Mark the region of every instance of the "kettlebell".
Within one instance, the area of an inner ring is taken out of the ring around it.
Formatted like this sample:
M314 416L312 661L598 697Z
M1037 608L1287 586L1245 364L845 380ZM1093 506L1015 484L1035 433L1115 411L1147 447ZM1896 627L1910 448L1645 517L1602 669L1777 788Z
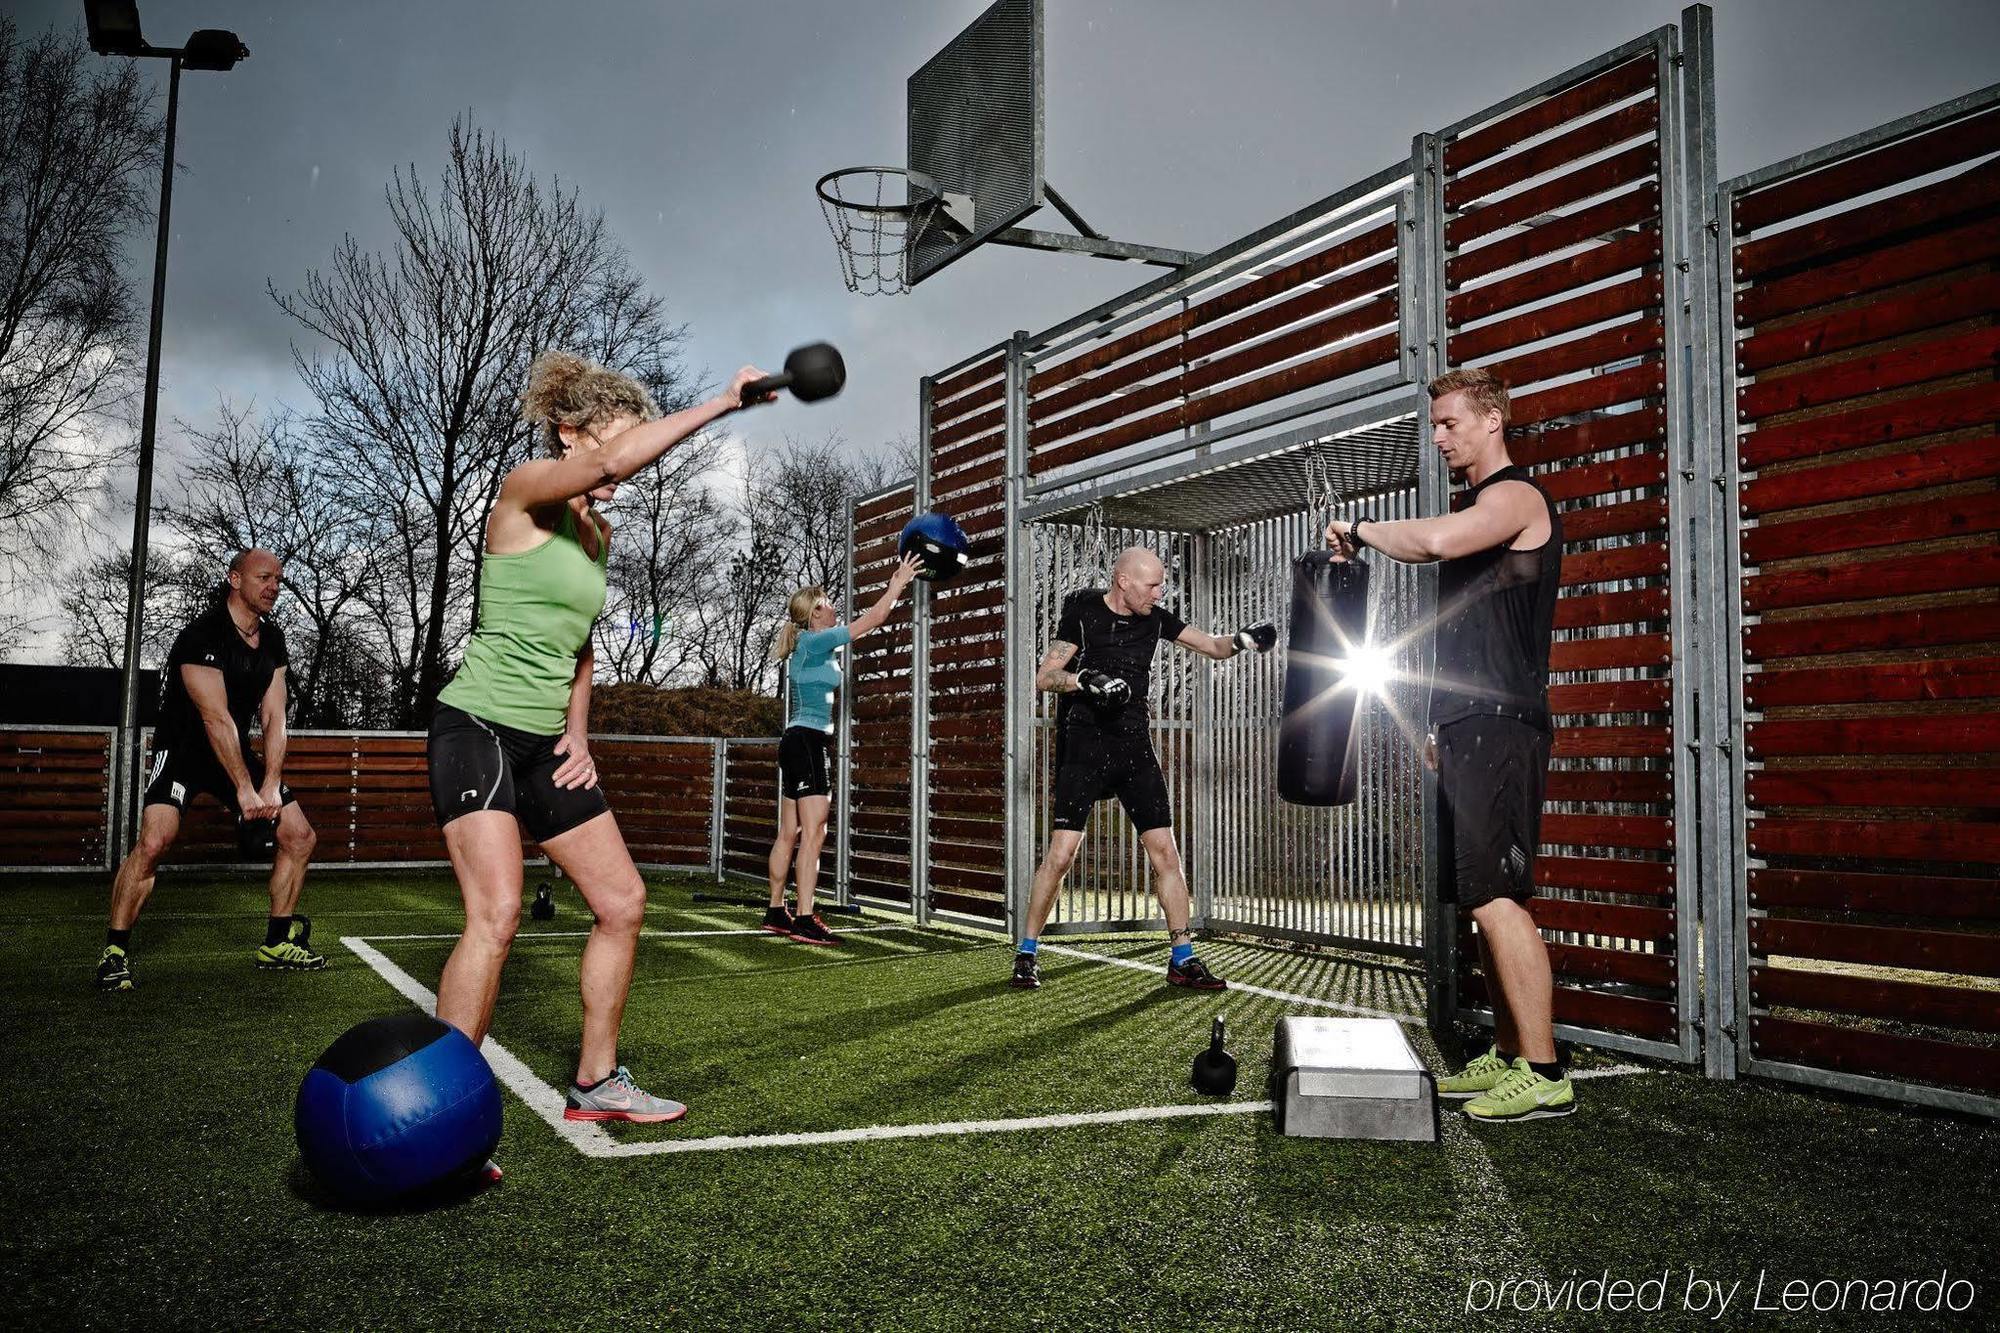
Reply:
M755 402L778 390L787 389L800 401L811 402L834 396L844 385L846 373L842 356L830 343L813 343L795 349L787 355L783 372L753 381L742 389L742 402Z
M237 840L241 858L247 861L267 861L274 858L277 847L277 821L269 818L243 819L239 817L237 824Z
M1213 1020L1211 1044L1196 1056L1192 1064L1191 1083L1195 1090L1206 1095L1222 1097L1230 1094L1236 1088L1238 1073L1237 1061L1224 1050L1225 1034L1225 1020L1219 1015Z
M545 881L537 884L536 895L530 909L531 918L538 921L552 920L555 914L555 905L553 901L551 885Z

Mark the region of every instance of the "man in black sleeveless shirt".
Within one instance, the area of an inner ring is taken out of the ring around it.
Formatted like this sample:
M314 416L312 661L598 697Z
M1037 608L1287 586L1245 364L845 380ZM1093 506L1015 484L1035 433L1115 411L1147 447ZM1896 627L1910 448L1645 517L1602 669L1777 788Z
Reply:
M1506 385L1487 370L1459 370L1430 383L1432 437L1451 472L1469 486L1455 512L1433 518L1398 521L1336 520L1327 527L1327 544L1349 559L1365 546L1401 562L1438 564L1437 658L1425 762L1438 772L1443 895L1472 915L1495 1020L1494 1047L1438 1086L1442 1095L1469 1099L1466 1112L1473 1121L1510 1121L1569 1114L1574 1108L1573 1087L1557 1058L1552 1029L1552 976L1547 951L1529 909L1552 730L1545 693L1563 541L1561 519L1548 495L1508 455L1504 433L1509 411Z
M178 634L162 672L163 700L145 781L139 838L114 878L107 940L96 971L98 988L112 992L133 988L129 956L132 927L154 886L158 862L177 838L186 804L205 791L248 826L242 838L245 853L273 856L266 942L254 951L256 965L265 970L312 971L325 967L325 958L309 947L309 920L294 912L316 836L282 777L286 743L286 650L282 631L269 617L281 589L282 565L269 551L250 549L239 552L229 567L226 593ZM263 759L250 749L248 730L253 715L262 719Z
M1151 740L1148 701L1151 665L1158 645L1165 641L1220 661L1244 651L1267 652L1276 642L1276 627L1266 621L1223 637L1194 629L1159 603L1165 580L1164 564L1154 552L1134 546L1121 553L1113 566L1110 589L1092 588L1073 593L1064 600L1055 635L1036 673L1036 689L1058 693L1056 771L1051 793L1051 833L1047 853L1035 872L1027 916L1009 984L1022 989L1039 988L1038 940L1061 884L1080 847L1093 805L1116 795L1139 836L1169 931L1168 984L1202 990L1227 988L1193 953L1190 899L1174 835L1168 788Z

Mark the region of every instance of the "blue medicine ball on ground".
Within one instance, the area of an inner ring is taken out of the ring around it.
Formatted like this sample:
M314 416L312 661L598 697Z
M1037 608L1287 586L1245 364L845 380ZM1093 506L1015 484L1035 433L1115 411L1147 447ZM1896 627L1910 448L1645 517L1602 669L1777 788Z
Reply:
M412 1013L360 1023L337 1039L306 1074L295 1103L295 1130L301 1154L314 1176L342 1198L354 1203L381 1204L480 1166L498 1144L502 1120L501 1095L489 1065L474 1044L456 1028L427 1015Z
M935 582L947 582L963 571L968 561L969 540L953 517L941 512L932 511L917 515L903 530L899 542L899 556L917 555L922 564L918 577Z

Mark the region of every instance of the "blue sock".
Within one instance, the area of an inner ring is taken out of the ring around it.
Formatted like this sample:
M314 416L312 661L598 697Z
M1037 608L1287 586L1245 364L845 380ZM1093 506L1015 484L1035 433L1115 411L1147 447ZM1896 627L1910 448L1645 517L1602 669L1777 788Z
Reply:
M1171 949L1171 962L1176 965L1183 965L1194 957L1195 951L1192 943L1174 944Z
M1034 938L1024 938L1020 944L1018 952L1031 955L1038 954L1038 940Z

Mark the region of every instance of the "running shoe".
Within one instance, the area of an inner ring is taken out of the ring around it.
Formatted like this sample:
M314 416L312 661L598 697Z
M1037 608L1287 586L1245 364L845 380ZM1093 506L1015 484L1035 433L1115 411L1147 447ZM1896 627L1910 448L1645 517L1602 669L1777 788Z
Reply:
M262 945L257 949L255 957L256 966L262 970L315 971L323 969L327 964L326 958L308 947L288 939L275 945Z
M488 1158L476 1172L476 1176L480 1181L489 1186L498 1184L504 1179L504 1172L494 1159Z
M1491 1049L1470 1061L1458 1074L1439 1079L1436 1090L1440 1096L1451 1098L1472 1098L1492 1090L1504 1079L1511 1069L1511 1065Z
M1010 986L1022 989L1039 989L1041 984L1037 954L1022 951L1015 956Z
M767 908L760 927L763 931L785 936L792 935L794 919L786 907L781 905Z
M686 1114L688 1108L679 1102L654 1096L638 1088L625 1067L620 1065L612 1075L587 1091L572 1083L566 1098L565 1119L587 1121L620 1121L638 1123L657 1123L677 1120Z
M1167 982L1172 985L1202 990L1227 990L1227 982L1212 973L1198 957L1192 957L1182 964L1170 963L1167 973Z
M842 944L843 940L826 928L817 913L793 917L790 935L793 939L803 943L829 946Z
M116 945L107 945L102 952L96 973L96 987L102 991L128 991L133 989L133 980L126 949Z
M1576 1109L1572 1082L1566 1075L1559 1080L1550 1080L1535 1072L1524 1058L1517 1058L1509 1071L1495 1087L1466 1104L1465 1113L1472 1120L1483 1122L1511 1122L1570 1115Z

